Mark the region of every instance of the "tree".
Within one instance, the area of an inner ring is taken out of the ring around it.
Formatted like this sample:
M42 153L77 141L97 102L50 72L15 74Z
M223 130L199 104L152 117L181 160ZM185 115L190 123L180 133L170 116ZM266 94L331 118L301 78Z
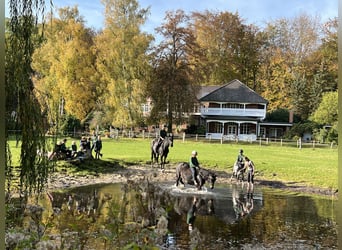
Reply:
M66 114L73 116L82 121L93 111L96 105L97 93L97 83L95 77L95 56L93 52L93 45L94 33L89 29L85 27L83 19L79 14L77 7L67 7L58 9L59 18L51 18L45 33L46 39L33 55L33 67L35 71L35 86L39 92L40 101L45 104L50 123L57 124L60 117Z
M263 33L265 41L263 51L263 56L261 73L259 77L263 87L262 87L265 98L272 101L270 107L275 109L280 107L281 104L283 108L293 109L305 120L308 116L318 97L320 97L321 91L320 87L317 83L318 77L315 77L311 70L313 61L308 60L319 47L319 35L320 26L317 18L312 18L304 14L296 17L291 20L284 18L268 23ZM277 64L279 67L272 66ZM275 88L277 90L272 92Z
M257 87L256 78L259 65L259 57L260 41L259 31L257 27L253 25L246 25L236 12L236 14L228 12L212 12L206 11L204 12L193 12L191 17L193 32L196 38L196 42L199 44L202 55L196 62L197 66L201 68L201 73L204 79L204 84L209 85L221 84L234 79L239 79L255 90Z
M11 114L15 114L16 120L21 130L21 142L20 165L19 190L21 195L26 195L33 191L41 192L47 180L49 166L46 157L42 157L46 151L45 136L46 129L44 121L44 117L41 111L41 107L35 95L32 79L33 71L31 65L32 57L35 47L35 43L38 33L37 25L40 14L44 14L44 1L40 0L35 1L17 0L11 0L9 5L10 11L10 21L7 29L6 51L5 49L6 80L5 84L6 96L6 109L10 111L6 116L6 121L11 120ZM10 158L10 152L7 145L6 154L7 160L5 168L7 185L8 191L10 191L11 179L13 173ZM8 141L8 132L6 129L6 137ZM42 154L37 154L38 150Z
M323 125L337 125L338 119L338 95L337 91L333 92L328 92L323 94L322 99L317 109L315 110L310 118L311 120Z
M150 69L149 58L147 54L152 38L151 36L140 31L140 27L145 23L149 9L140 9L137 0L103 0L105 7L105 28L98 36L96 40L96 46L98 78L101 85L102 93L102 102L104 106L103 111L107 113L106 117L111 117L111 124L117 127L129 127L136 125L137 121L141 120L142 112L142 105L146 100L144 93L146 83Z
M178 124L182 121L183 113L190 111L194 104L197 87L193 71L193 66L189 60L191 53L195 52L197 46L193 35L187 24L189 18L181 9L174 12L166 12L165 21L161 26L156 29L159 34L163 36L163 41L158 44L154 50L153 71L153 75L148 87L149 92L153 101L153 105L152 115L158 114L166 114L162 117L158 117L163 121L166 121L170 131L174 121Z

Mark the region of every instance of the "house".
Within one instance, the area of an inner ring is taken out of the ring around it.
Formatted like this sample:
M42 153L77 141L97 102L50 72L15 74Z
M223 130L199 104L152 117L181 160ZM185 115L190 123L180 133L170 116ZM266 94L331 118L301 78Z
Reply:
M269 136L280 137L284 134L284 130L288 129L293 123L282 124L265 122L268 101L244 84L238 80L234 80L219 87L217 86L203 87L198 95L199 104L200 106L195 114L200 117L200 123L205 125L206 129L206 138L230 140L255 141L259 137L264 137Z

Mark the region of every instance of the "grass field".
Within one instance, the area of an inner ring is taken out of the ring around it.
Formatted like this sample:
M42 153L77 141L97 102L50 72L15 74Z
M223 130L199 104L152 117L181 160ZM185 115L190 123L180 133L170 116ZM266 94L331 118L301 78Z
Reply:
M234 162L241 147L245 154L255 163L256 169L256 178L274 181L294 182L303 185L336 189L338 186L338 155L337 148L315 148L309 147L300 149L296 147L264 145L245 143L235 143L206 142L174 140L174 147L170 148L168 159L170 163L167 167L175 167L177 162L188 161L192 150L198 151L198 158L202 167L231 173ZM127 164L150 164L150 143L151 139L131 138L115 140L103 138L103 156L102 160L107 161L117 160ZM15 143L11 140L10 145L14 164L19 160L20 148L14 148ZM68 139L67 146L71 146L71 139Z

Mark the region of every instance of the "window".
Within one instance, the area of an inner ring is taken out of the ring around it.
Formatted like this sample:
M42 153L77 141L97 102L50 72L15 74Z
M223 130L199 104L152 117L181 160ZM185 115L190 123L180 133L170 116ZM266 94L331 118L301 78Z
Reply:
M264 127L260 127L260 136L265 137L266 135L266 128Z
M222 133L222 123L215 122L211 122L210 124L209 122L209 131L207 132L212 133Z
M227 134L234 134L235 136L236 132L236 129L237 131L236 126L237 125L228 125L227 130Z
M249 134L250 132L250 127L248 123L244 123L240 125L240 134Z
M235 103L224 103L226 104L222 104L222 108L238 109L243 109L244 107L244 105L243 104Z

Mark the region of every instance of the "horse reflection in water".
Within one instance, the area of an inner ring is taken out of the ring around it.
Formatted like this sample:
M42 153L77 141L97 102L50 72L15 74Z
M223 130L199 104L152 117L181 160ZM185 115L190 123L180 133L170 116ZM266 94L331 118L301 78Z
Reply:
M206 199L201 197L193 196L178 196L180 197L176 197L174 204L174 209L177 214L182 215L186 215L186 222L188 226L189 231L193 231L195 222L197 214L198 215L211 215L215 214L214 202L213 199L209 198Z
M254 207L253 194L248 194L246 198L243 194L240 194L236 185L234 185L233 188L232 193L232 197L233 207L236 217L237 220L241 218L250 214Z

